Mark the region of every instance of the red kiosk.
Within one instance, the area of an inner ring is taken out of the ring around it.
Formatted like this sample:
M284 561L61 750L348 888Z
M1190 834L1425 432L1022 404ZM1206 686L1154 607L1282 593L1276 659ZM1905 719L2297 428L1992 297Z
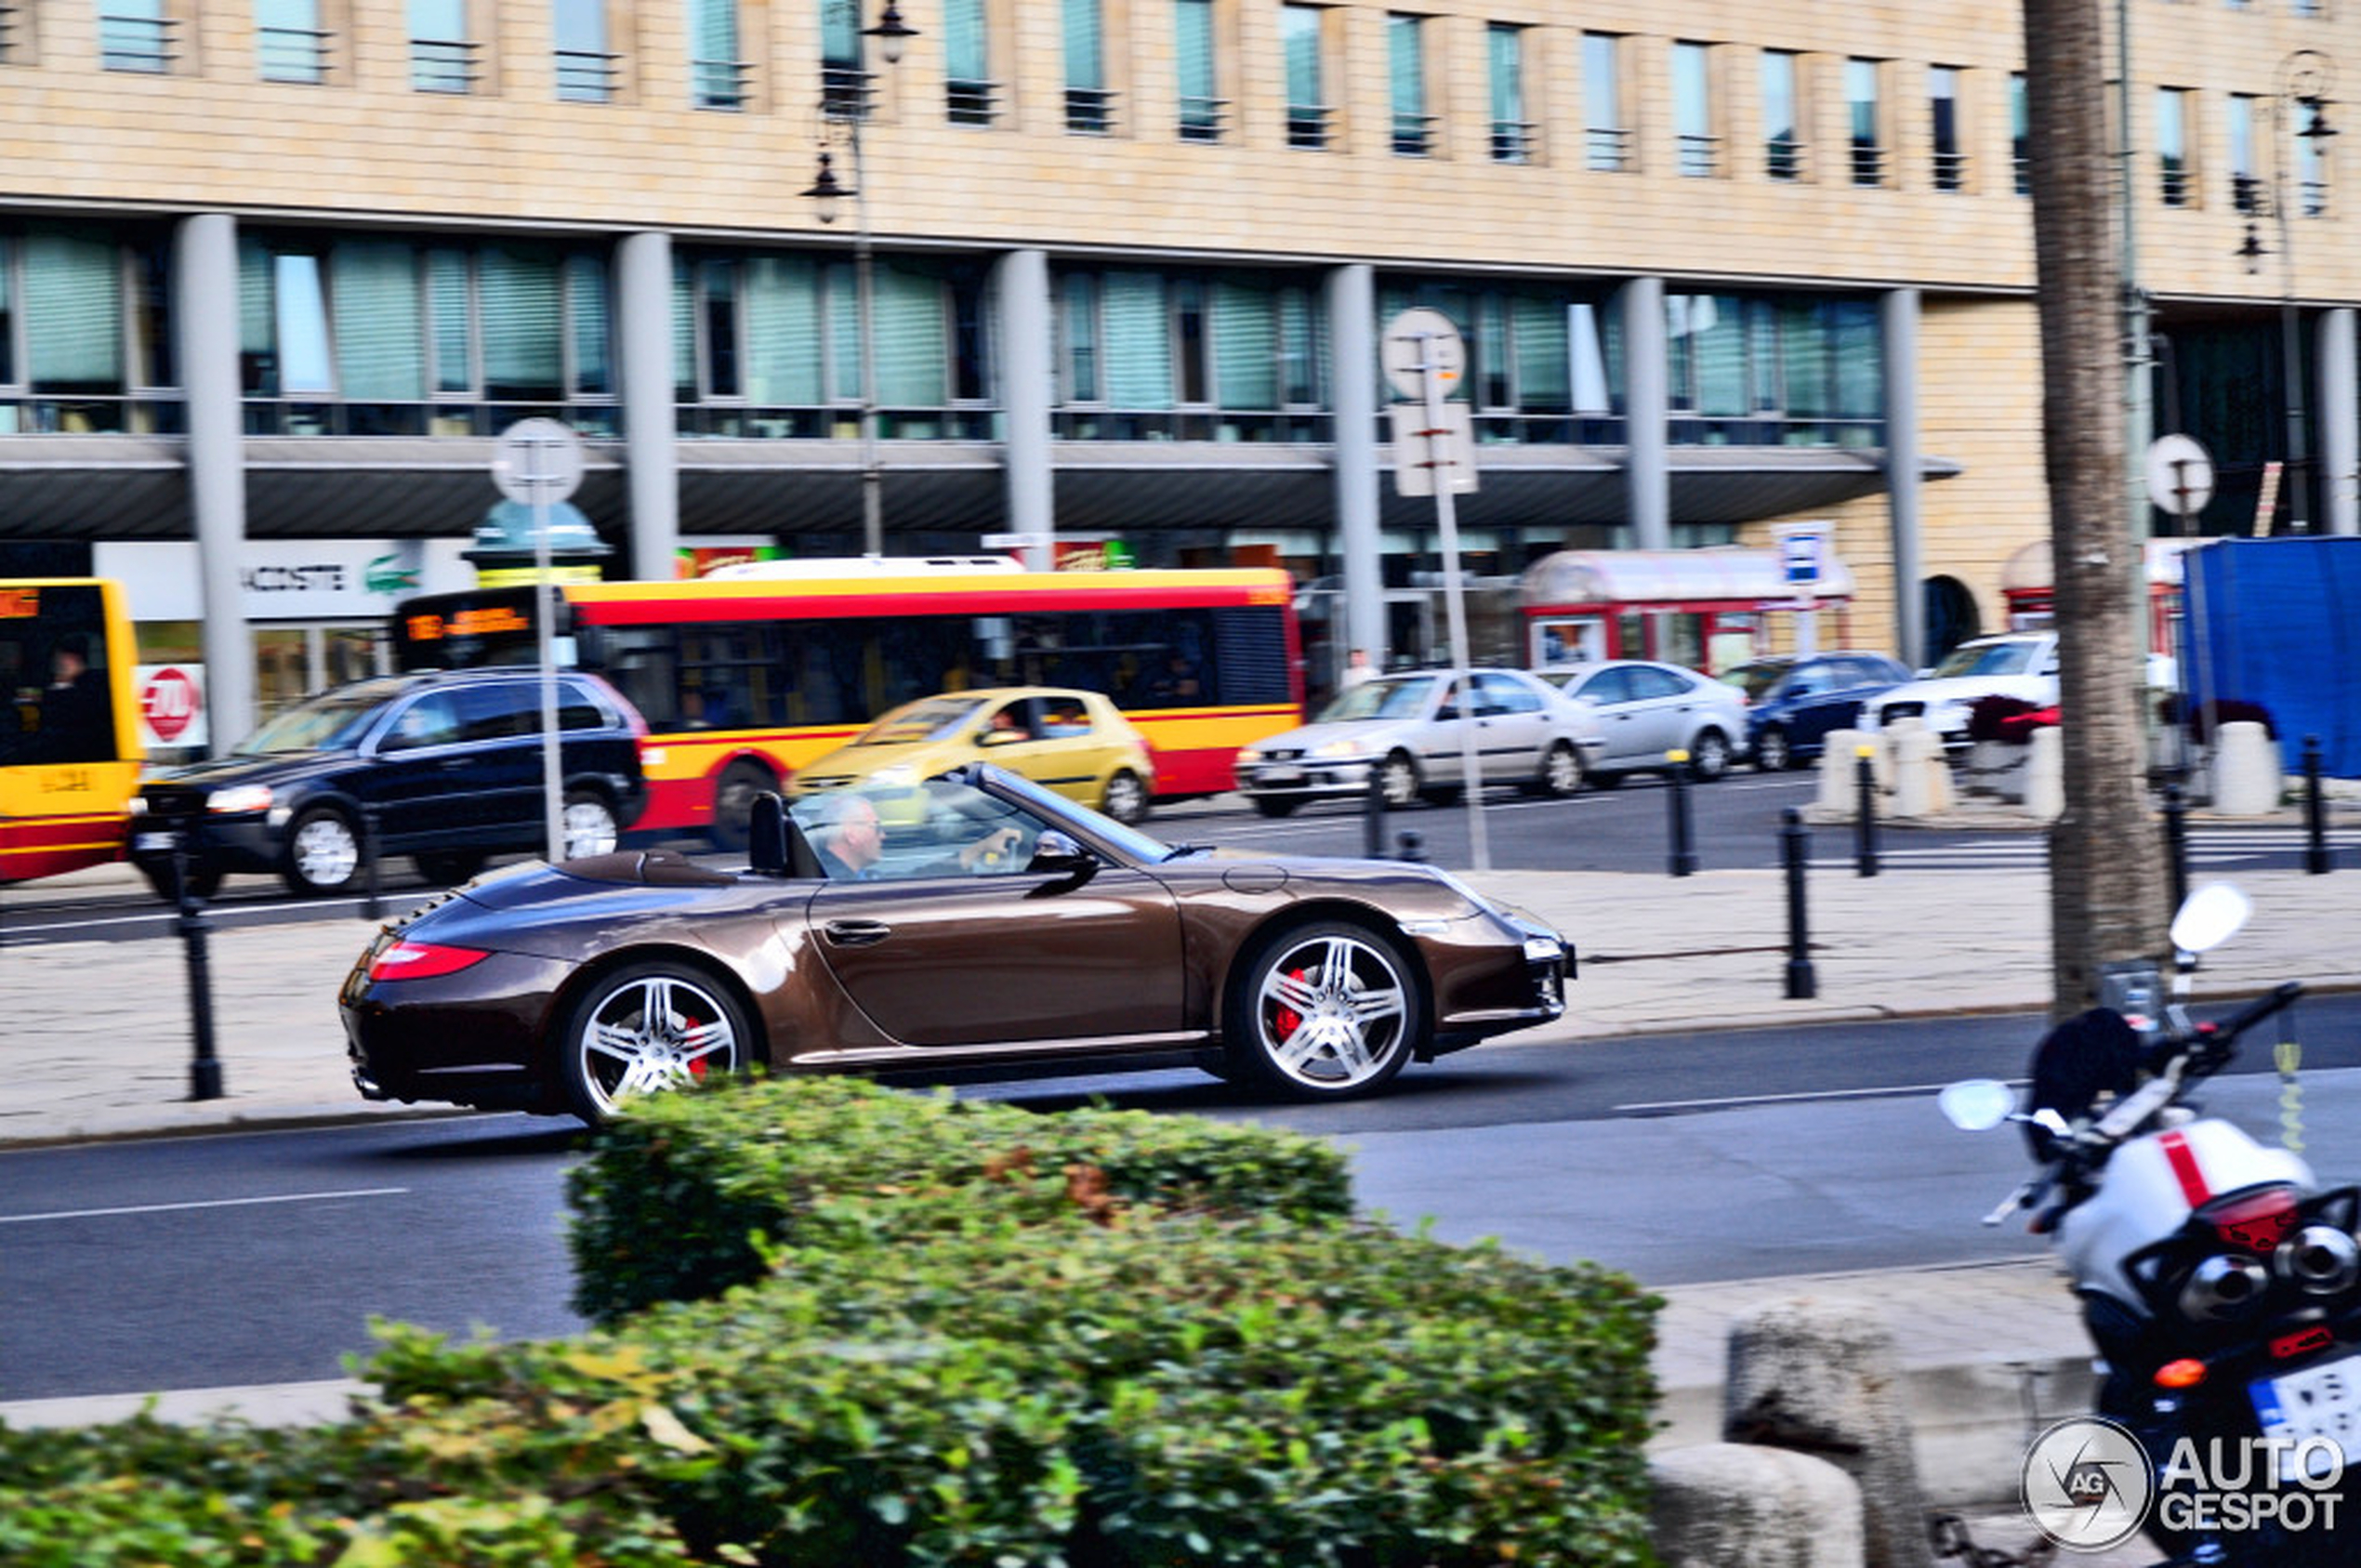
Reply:
M1805 590L1788 580L1781 553L1774 549L1712 547L1672 550L1568 550L1550 554L1527 568L1519 584L1520 613L1525 626L1525 660L1534 667L1606 658L1647 658L1718 673L1771 650L1772 616L1837 612L1833 634L1814 637L1820 646L1850 645L1848 605L1853 591L1853 573L1833 553L1820 556L1817 580Z

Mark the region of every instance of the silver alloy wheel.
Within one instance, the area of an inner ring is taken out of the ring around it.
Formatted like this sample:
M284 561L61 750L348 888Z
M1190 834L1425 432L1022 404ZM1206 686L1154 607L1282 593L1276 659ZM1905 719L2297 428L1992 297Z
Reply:
M1127 824L1138 823L1147 815L1149 807L1147 792L1137 776L1127 770L1118 770L1109 781L1101 805L1103 813L1116 821Z
M738 1070L744 1047L736 1010L703 982L659 965L627 970L607 982L577 1014L567 1042L568 1093L577 1114L593 1123L609 1119L627 1097L686 1087L712 1075Z
M1708 729L1697 736L1691 750L1691 766L1694 777L1705 781L1718 780L1728 770L1731 755L1730 744L1719 730Z
M1284 1087L1324 1097L1340 1096L1375 1086L1392 1076L1407 1058L1419 1025L1418 988L1398 953L1365 929L1340 924L1324 924L1291 934L1263 953L1247 978L1246 1027L1256 1065Z
M1380 765L1381 788L1387 805L1391 808L1404 808L1415 803L1420 796L1420 778L1416 765L1407 755L1396 752L1388 756Z
M613 812L601 797L584 792L568 797L561 819L561 840L564 857L570 859L612 853L619 842L620 830Z
M299 890L321 892L338 890L350 884L360 865L360 847L351 824L333 810L317 810L297 822L289 841L288 854L294 880L300 884Z
M1754 758L1757 769L1765 771L1784 771L1791 765L1793 758L1787 733L1783 728L1775 725L1764 730L1755 743Z
M1543 789L1549 795L1560 797L1571 797L1578 792L1583 782L1583 771L1579 758L1571 744L1561 741L1552 744L1544 760L1542 771Z

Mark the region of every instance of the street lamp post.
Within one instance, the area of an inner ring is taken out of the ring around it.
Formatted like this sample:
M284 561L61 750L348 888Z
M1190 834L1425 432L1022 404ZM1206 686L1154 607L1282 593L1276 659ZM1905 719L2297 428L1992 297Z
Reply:
M2336 130L2327 123L2325 112L2334 78L2333 61L2317 50L2300 50L2284 57L2277 69L2274 103L2272 204L2278 236L2282 282L2280 304L2289 520L2295 531L2308 529L2311 500L2306 436L2306 408L2298 307L2288 164L2298 138L2309 144L2315 158ZM2250 221L2239 252L2252 271L2264 251ZM2297 194L2306 203L2306 216L2314 216L2308 189Z
M864 70L848 108L824 94L823 116L844 120L851 165L849 191L834 173L831 154L823 149L813 184L801 194L814 201L816 214L824 224L833 222L845 197L851 197L855 213L854 252L857 332L859 349L859 427L864 555L871 560L883 557L882 473L878 453L878 404L874 325L874 258L866 200L867 183L863 160L863 126L870 112L869 88L872 75ZM888 0L877 25L862 30L861 37L877 39L880 57L888 66L900 62L906 42L917 33L904 22L893 0Z

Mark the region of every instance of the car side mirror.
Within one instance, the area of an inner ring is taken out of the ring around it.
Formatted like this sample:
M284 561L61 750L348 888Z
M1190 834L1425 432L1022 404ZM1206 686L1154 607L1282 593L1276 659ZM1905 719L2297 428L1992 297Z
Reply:
M1101 863L1096 854L1065 833L1050 828L1042 832L1035 843L1025 868L1028 874L1053 875L1072 878L1076 885L1095 875Z

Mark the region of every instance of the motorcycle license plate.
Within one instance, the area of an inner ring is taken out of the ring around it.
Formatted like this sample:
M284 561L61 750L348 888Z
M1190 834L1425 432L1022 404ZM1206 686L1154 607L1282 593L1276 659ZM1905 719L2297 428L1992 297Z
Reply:
M2255 1379L2249 1388L2263 1435L2300 1443L2320 1438L2336 1445L2349 1464L2361 1457L2361 1354L2341 1358L2275 1377ZM2298 1481L2298 1456L2292 1451L2282 1456L2280 1480Z

